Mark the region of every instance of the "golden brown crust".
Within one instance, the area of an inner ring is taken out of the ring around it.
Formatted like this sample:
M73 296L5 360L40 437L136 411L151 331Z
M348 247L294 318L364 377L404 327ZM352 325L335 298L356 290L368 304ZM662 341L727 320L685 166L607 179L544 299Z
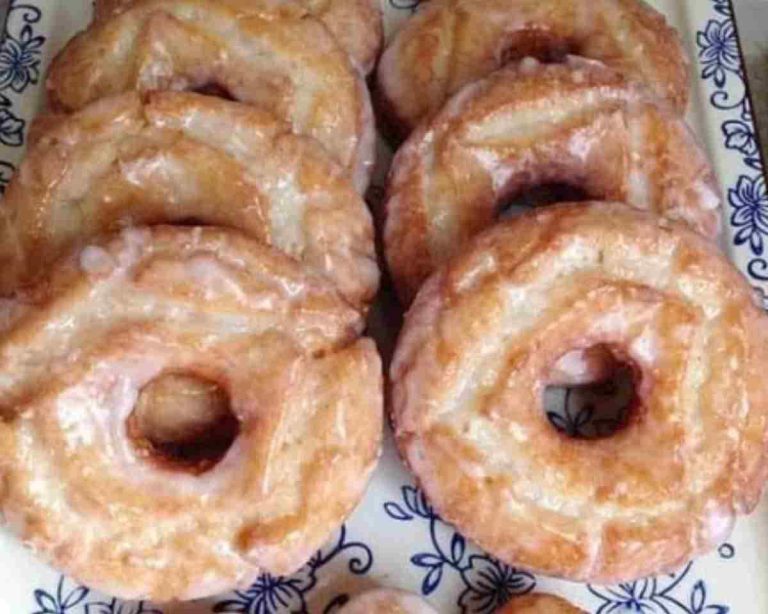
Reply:
M519 597L515 597L508 602L497 614L586 614L585 611L573 605L564 599L557 596L538 593L532 593Z
M383 36L382 16L376 0L299 0L301 6L305 7L314 16L321 20L335 37L341 46L366 75L372 70L381 47ZM123 11L136 0L94 0L94 19L103 20ZM271 4L264 0L257 0L268 8ZM283 7L283 3L277 6Z
M720 200L714 173L704 152L684 121L657 104L644 88L627 82L622 75L597 62L574 58L565 63L544 65L530 59L509 66L457 93L433 119L422 124L400 148L390 171L386 209L385 241L388 264L401 298L408 303L433 269L458 250L473 235L495 222L504 203L541 184L559 183L579 187L593 199L622 201L688 223L707 236L717 236L720 222Z
M381 364L372 341L357 338L364 322L323 278L308 273L296 262L231 230L160 227L126 231L113 239L87 247L55 267L49 280L25 294L26 312L9 324L0 342L0 404L4 419L0 427L0 468L4 486L1 504L4 518L25 542L55 565L90 586L125 598L192 599L250 583L260 573L286 574L296 570L326 540L359 501L379 453L382 424ZM166 373L191 374L219 384L240 424L240 434L218 464L200 475L170 470L151 461L128 441L125 423L143 386Z
M339 610L339 614L436 614L436 610L431 607L428 603L416 595L400 590L382 588L367 591L355 597Z
M406 135L423 119L431 116L439 110L446 99L466 85L489 74L510 60L532 55L543 56L566 52L606 62L629 77L643 82L681 113L686 109L689 93L689 64L679 37L659 13L640 0L430 0L405 24L385 50L378 67L378 84L384 106L389 108L390 116L399 120L401 132Z
M495 556L508 563L575 580L610 583L667 571L714 547L729 534L736 516L754 509L768 474L768 382L759 376L768 357L768 322L743 278L710 242L681 226L620 204L569 204L535 211L482 233L423 286L406 319L392 367L392 409L398 446L439 514ZM596 441L566 438L550 425L540 404L548 370L565 353L602 344L617 348L632 362L641 376L635 388L638 404L625 427L609 438Z
M350 173L361 193L365 188L373 166L374 128L368 92L361 76L324 25L318 20L286 5L285 10L277 12L251 0L136 0L130 6L110 19L98 21L70 41L52 62L47 83L51 104L58 110L75 111L98 99L131 90L192 90L213 86L221 88L235 100L267 108L290 124L295 132L316 138Z
M256 239L276 247L331 279L355 308L365 308L375 295L378 283L371 218L365 204L350 185L345 174L312 139L293 135L288 125L259 109L193 93L152 93L143 103L138 94L130 93L99 101L74 115L44 119L45 128L35 129L28 155L7 190L0 209L7 223L0 231L0 291L5 294L41 275L64 252L98 234L128 225L189 222L238 228Z

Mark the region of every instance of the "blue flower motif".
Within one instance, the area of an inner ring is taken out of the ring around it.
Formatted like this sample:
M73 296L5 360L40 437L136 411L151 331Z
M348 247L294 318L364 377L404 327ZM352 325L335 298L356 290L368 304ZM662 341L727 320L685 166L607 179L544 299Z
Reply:
M218 613L229 612L245 614L271 614L284 611L293 614L305 614L307 610L305 599L305 594L314 587L316 580L312 568L307 565L302 571L292 576L273 576L267 573L263 574L245 591L235 591L235 598L218 604L214 608L214 612Z
M437 518L436 514L433 509L429 504L423 492L412 486L406 485L401 488L401 490L404 506L398 502L388 502L384 504L384 510L390 517L396 520L405 521L411 520L415 517L420 517L426 519Z
M290 576L275 576L266 573L261 575L247 590L235 591L231 598L221 601L214 606L213 613L274 614L280 613L307 614L306 596L317 584L317 572L344 551L352 550L359 554L348 560L347 567L353 575L362 575L368 573L373 563L373 556L369 547L360 542L347 541L347 528L343 526L335 543L328 548L319 550L299 572ZM328 607L336 606L344 599L346 595L337 595L331 602Z
M739 151L747 158L748 164L753 159L757 159L758 150L758 146L755 133L751 125L744 121L740 120L729 120L722 125L722 132L726 138L725 144L728 149Z
M17 147L22 145L24 137L24 132L25 122L17 117L6 108L0 108L0 143L8 146Z
M22 92L29 84L37 84L39 79L41 62L40 55L42 47L46 39L42 36L35 36L31 25L27 25L21 29L21 36L17 39L7 34L0 47L0 91L9 88L18 93Z
M768 235L768 196L764 175L759 175L753 178L746 176L740 177L736 187L729 190L728 200L733 210L731 222L737 230L734 240L737 246L748 243L753 253L759 256L764 253L764 236Z
M469 566L462 571L462 579L467 587L462 593L459 599L459 605L464 613L493 613L512 597L530 592L535 586L535 578L529 573L518 570L485 556L472 555L469 559Z
M720 22L714 20L709 22L705 30L697 34L697 41L700 48L699 56L703 67L702 78L706 79L713 78L716 85L722 88L725 84L728 72L739 73L741 69L741 60L735 28L732 20Z
M65 578L62 576L59 580L55 594L51 594L42 589L38 589L34 591L34 598L38 607L32 614L68 614L85 600L90 590L86 587L78 586L70 590L65 589Z
M717 12L727 17L733 17L731 2L730 0L713 0L714 8Z
M589 585L590 592L601 600L602 604L595 614L627 613L652 614L726 614L730 611L727 606L707 603L707 592L705 583L700 580L695 583L688 598L681 599L675 594L692 569L691 563L678 573L621 584L614 587L597 588Z

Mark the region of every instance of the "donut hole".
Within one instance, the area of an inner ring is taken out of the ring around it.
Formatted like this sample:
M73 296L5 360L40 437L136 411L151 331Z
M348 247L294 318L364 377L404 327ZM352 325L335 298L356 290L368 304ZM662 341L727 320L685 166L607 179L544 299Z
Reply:
M568 55L580 55L581 47L578 41L560 36L541 28L523 28L507 34L502 44L499 56L501 66L529 58L537 60L542 63L561 63L565 61Z
M218 98L230 101L238 101L232 93L227 87L220 83L214 82L208 82L201 85L196 86L189 91L199 94Z
M215 382L192 374L168 373L155 378L143 387L132 412L127 421L128 435L140 455L148 460L165 468L199 474L209 470L223 458L239 434L240 424L231 409L229 396L223 388Z
M497 207L497 219L502 220L512 218L526 211L541 206L545 206L565 202L581 202L591 200L592 196L580 186L566 183L553 182L533 186L513 193L500 201Z
M628 424L637 399L636 391L639 371L632 361L606 345L598 345L564 354L550 370L549 383L543 392L543 405L549 422L562 434L574 439L600 439L612 436Z

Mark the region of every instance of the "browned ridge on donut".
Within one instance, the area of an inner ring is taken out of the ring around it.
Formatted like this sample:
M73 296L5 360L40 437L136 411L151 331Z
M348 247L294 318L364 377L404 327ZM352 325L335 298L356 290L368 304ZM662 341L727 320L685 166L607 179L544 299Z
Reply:
M382 17L377 0L300 0L299 7L306 7L310 14L320 19L326 26L360 68L366 73L371 72L381 46L383 36ZM121 12L137 0L94 0L95 19L102 20ZM276 3L268 0L250 0L255 4L274 10L299 10L283 0Z
M559 59L569 53L603 61L631 78L642 82L681 113L686 109L689 93L689 63L678 34L666 22L664 17L641 0L429 0L400 30L384 52L378 68L378 83L384 110L405 136L423 119L431 116L439 110L446 99L466 85L487 75L509 61L533 55L543 59Z
M540 593L532 593L518 597L514 597L503 607L495 614L586 614L585 611L573 605L567 601L557 596Z
M279 13L254 0L135 0L128 8L109 19L97 21L70 41L52 63L47 83L51 104L59 110L75 111L100 98L130 90L194 90L216 86L235 100L264 107L288 122L295 132L316 138L351 175L360 192L366 187L373 166L374 128L368 92L362 77L325 26L296 5L289 4ZM298 9L298 15L292 14L291 7Z
M768 473L768 384L763 372L768 360L768 320L749 285L712 243L683 226L619 204L581 203L536 210L484 232L426 281L407 316L392 367L392 410L398 447L439 515L490 553L509 564L572 580L612 583L670 571L721 543L729 535L737 515L749 513L758 504ZM633 404L623 427L609 437L597 440L570 438L553 427L544 410L542 397L553 367L564 354L600 345L610 348L630 365L636 375Z
M432 119L423 123L398 151L390 173L386 206L385 244L388 263L401 299L410 301L426 277L476 233L494 223L507 202L538 186L555 183L576 187L593 199L621 201L686 223L707 236L716 237L720 223L720 200L714 174L706 155L683 120L668 112L645 88L627 81L621 74L597 62L570 57L566 63L545 65L530 59L509 66L463 89Z
M371 219L365 204L350 185L345 173L314 140L292 134L289 126L260 109L194 94L168 92L151 94L144 103L135 92L104 99L71 116L44 117L33 131L29 152L7 189L0 213L0 293L9 294L19 283L28 283L45 272L61 254L97 234L131 224L193 222L237 228L281 250L331 279L353 306L364 309L376 293L378 278Z
M331 535L360 500L379 453L383 420L381 364L372 340L357 338L365 323L328 282L286 256L230 229L162 227L132 229L76 252L55 266L47 280L24 293L0 317L0 409L0 470L4 479L0 505L5 522L37 553L84 584L125 599L180 600L202 597L249 584L264 572L280 575L295 572Z

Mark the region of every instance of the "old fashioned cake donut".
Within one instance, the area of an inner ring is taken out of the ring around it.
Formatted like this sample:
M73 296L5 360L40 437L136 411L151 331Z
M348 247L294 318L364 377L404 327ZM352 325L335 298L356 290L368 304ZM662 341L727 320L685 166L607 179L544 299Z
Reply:
M476 233L494 223L507 203L529 190L549 184L562 184L579 189L593 199L622 201L639 208L652 210L670 219L684 221L707 236L716 236L720 221L720 200L714 174L706 155L685 123L656 102L646 89L627 82L623 76L597 62L572 58L565 63L546 65L527 58L461 90L431 121L422 124L400 149L393 164L388 185L385 235L387 259L401 298L409 301L428 274Z
M339 43L365 74L372 71L381 46L383 35L383 28L381 18L381 11L376 0L296 0L313 15L321 20L331 32ZM94 0L94 17L98 20L106 19L123 11L137 0ZM266 7L270 6L269 0L250 0L254 2L259 2ZM282 0L276 4L278 10L288 3Z
M558 60L568 53L603 61L631 78L642 82L680 113L686 109L689 93L689 64L679 36L666 22L664 17L641 0L430 0L405 24L385 50L378 67L378 83L384 111L389 115L394 128L405 134L417 126L420 120L437 112L448 97L466 85L487 75L510 61L529 56Z
M530 593L519 597L514 597L496 614L586 614L583 610L573 605L569 602L557 596L540 593Z
M283 254L227 229L157 227L127 230L111 240L91 245L57 265L48 280L21 297L26 307L0 336L0 471L3 485L0 504L5 521L36 552L85 584L126 599L181 600L206 596L252 582L261 573L285 574L295 571L318 549L359 501L379 453L382 425L381 365L373 342L357 338L364 321L321 276L315 276Z
M399 590L382 588L365 592L353 598L340 610L338 614L437 614L437 611L421 598L414 594Z
M399 449L439 515L503 562L574 580L609 583L665 572L716 546L729 535L737 515L750 512L757 504L768 474L768 383L763 372L768 360L768 322L747 283L711 242L683 226L619 204L592 203L556 206L531 212L483 233L424 284L405 320L392 368L392 410ZM542 399L551 368L564 354L600 344L610 348L617 360L632 370L635 391L623 427L608 437L595 440L571 438L554 428L545 415Z
M100 100L76 114L45 119L43 128L34 131L28 155L8 187L0 211L6 223L0 230L0 292L7 294L21 283L29 283L50 266L63 252L97 234L131 224L191 222L237 228L257 239L276 247L331 279L354 306L362 309L375 295L378 282L371 217L365 204L350 185L344 172L313 139L292 135L289 126L257 108L190 93L163 92L152 94L143 102L135 92Z
M318 19L299 13L269 11L253 0L136 0L129 8L109 19L96 22L70 41L52 62L47 83L51 104L58 110L75 111L100 98L130 90L220 90L235 100L264 107L289 123L294 132L315 137L351 174L361 192L367 184L373 166L374 128L369 97L364 81L333 37Z

